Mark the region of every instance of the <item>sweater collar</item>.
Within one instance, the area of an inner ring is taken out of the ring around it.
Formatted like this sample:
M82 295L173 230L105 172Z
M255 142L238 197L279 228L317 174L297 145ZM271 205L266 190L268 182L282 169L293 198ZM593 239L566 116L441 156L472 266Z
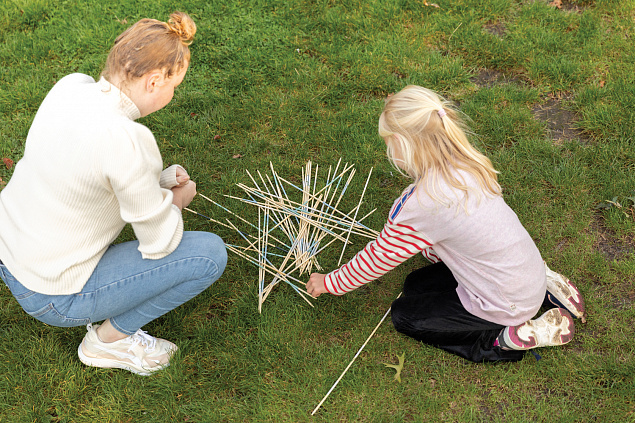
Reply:
M138 119L141 115L139 109L129 97L108 81L102 76L99 81L99 85L101 86L101 90L110 98L117 100L117 106L125 116L132 120Z

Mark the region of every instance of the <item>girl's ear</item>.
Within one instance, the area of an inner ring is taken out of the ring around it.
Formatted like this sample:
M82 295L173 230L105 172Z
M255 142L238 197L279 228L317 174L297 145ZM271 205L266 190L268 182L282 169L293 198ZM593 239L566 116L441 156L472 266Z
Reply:
M403 144L403 140L401 135L397 133L393 133L392 136L395 142L399 144Z
M150 93L152 93L162 80L163 76L161 72L159 71L151 71L146 77L146 91Z

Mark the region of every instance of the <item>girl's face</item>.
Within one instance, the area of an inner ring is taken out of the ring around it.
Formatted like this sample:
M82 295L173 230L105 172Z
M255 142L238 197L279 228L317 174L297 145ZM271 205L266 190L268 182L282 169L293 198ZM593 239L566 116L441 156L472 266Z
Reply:
M182 83L189 66L188 62L179 72L168 78L163 77L154 85L154 89L152 94L152 98L150 106L151 110L148 114L161 109L167 105L172 99L174 95L175 88Z
M393 136L385 137L384 139L386 146L390 148L393 162L400 168L405 171L405 165L402 159L402 153L400 148L400 144L397 140L398 135L391 135Z

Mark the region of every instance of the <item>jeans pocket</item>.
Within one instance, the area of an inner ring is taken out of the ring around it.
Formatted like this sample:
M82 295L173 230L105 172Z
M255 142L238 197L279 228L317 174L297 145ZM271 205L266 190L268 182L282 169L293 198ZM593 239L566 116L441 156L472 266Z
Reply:
M86 325L91 322L90 318L75 318L66 316L58 312L53 303L49 303L41 308L34 311L31 311L24 309L26 313L38 320L49 325L59 327L70 327Z

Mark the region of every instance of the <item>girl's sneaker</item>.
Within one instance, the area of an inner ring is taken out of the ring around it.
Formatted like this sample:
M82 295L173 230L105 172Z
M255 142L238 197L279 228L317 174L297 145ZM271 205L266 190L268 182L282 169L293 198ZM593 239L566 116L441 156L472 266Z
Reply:
M175 344L163 339L153 337L140 329L136 333L118 341L106 343L99 338L96 331L99 325L87 324L88 331L78 349L78 354L81 361L88 366L107 368L118 368L128 370L136 374L146 376L155 371L160 370L168 366L170 357L175 353L178 348Z
M573 319L568 311L560 308L555 308L549 310L537 319L528 321L520 325L511 327L509 326L502 330L502 340L500 335L498 339L500 347L505 347L516 350L526 350L539 347L564 345L570 341L574 335L574 323Z
M586 323L585 314L585 305L583 297L575 285L566 277L549 269L545 262L546 275L547 277L547 287L546 300L551 304L557 307L563 308L569 311L574 317L581 319L582 323Z

